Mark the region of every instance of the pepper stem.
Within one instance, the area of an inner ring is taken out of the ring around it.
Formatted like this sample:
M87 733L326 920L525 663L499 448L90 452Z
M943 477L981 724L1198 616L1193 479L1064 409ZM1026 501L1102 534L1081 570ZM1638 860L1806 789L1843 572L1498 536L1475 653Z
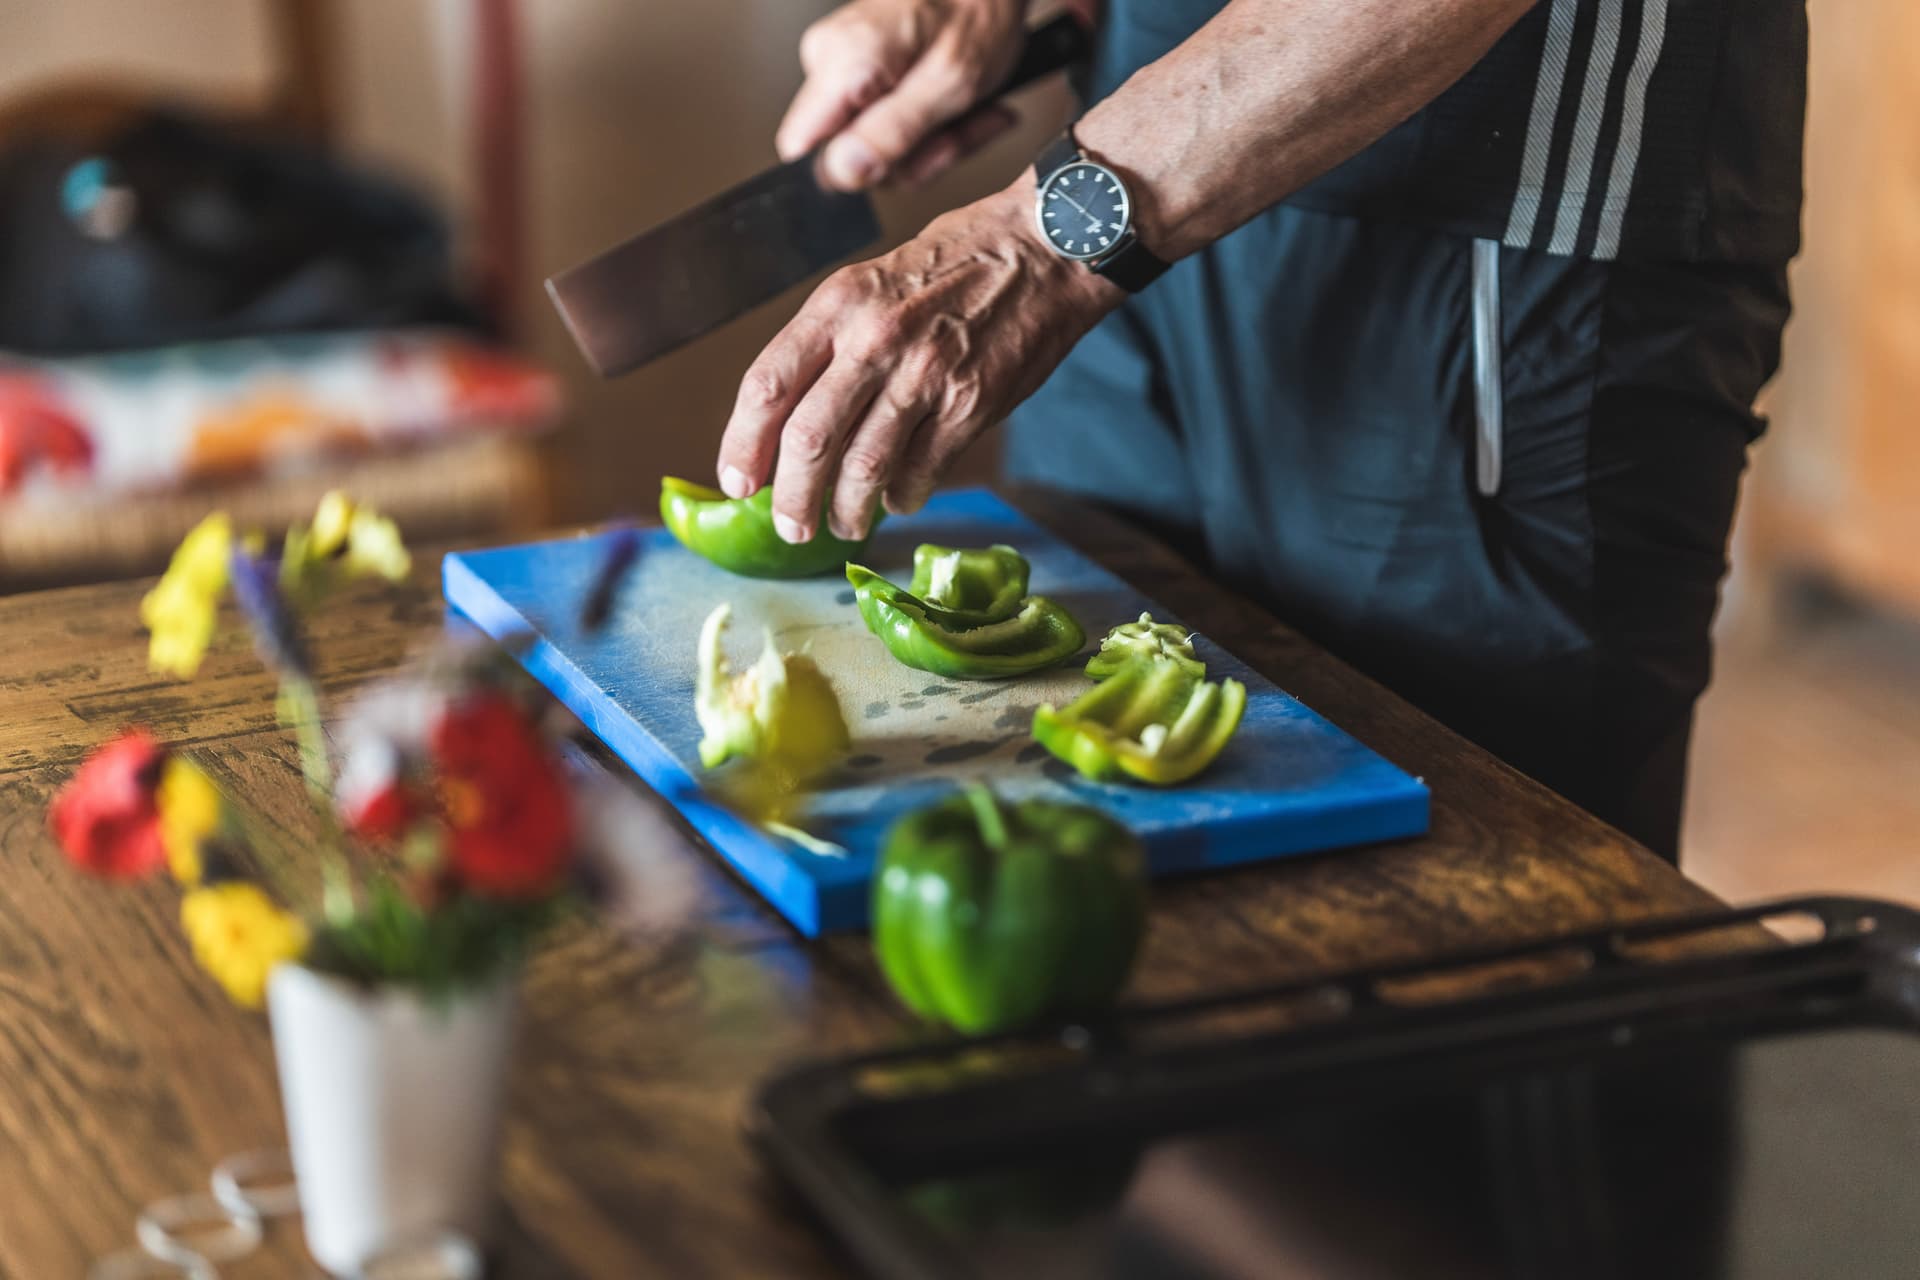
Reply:
M1004 850L1008 837L1005 819L996 796L990 788L982 783L974 782L965 784L964 792L974 814L983 839L988 846L997 852Z

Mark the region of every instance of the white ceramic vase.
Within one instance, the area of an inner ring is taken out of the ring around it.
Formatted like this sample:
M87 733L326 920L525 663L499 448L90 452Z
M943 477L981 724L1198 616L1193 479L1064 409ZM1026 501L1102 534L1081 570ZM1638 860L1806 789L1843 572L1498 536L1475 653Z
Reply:
M405 988L369 989L295 965L280 965L270 977L269 1010L291 1152L308 1248L317 1264L335 1275L350 1275L383 1252L452 1231L484 1247L497 1212L495 1173L517 991L514 977L436 1004Z

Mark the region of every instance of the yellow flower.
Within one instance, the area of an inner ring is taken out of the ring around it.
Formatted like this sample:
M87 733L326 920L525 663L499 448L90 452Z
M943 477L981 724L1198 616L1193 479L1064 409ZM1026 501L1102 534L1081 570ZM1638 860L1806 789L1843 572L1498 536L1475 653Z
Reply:
M410 558L395 522L369 508L361 507L354 511L348 528L345 561L348 573L354 577L375 576L391 581L403 580L411 569Z
M170 869L177 882L189 888L199 885L203 869L201 846L221 826L222 798L216 787L201 769L181 757L171 756L166 763L157 792L161 837Z
M159 583L141 600L140 617L150 632L150 665L153 670L187 678L197 671L213 634L220 595L227 585L232 544L231 524L224 512L210 514L182 540Z
M309 553L316 559L323 559L336 554L347 541L349 530L355 511L355 505L343 491L332 490L322 497L308 532Z
M309 940L305 923L276 905L257 885L240 881L231 881L191 890L183 899L180 916L198 964L219 982L236 1005L252 1009L262 1005L268 975L279 963L297 961L304 953Z
M377 577L396 582L406 577L412 564L396 524L370 507L360 506L341 491L331 491L322 497L311 524L288 529L281 568L282 589L311 605L342 579Z

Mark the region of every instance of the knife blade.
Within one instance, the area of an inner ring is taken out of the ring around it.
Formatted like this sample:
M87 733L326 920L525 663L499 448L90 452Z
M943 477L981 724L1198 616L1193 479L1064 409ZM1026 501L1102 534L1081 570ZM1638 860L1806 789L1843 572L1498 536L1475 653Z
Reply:
M880 241L882 232L870 195L829 190L818 181L817 152L766 171L546 281L547 291L571 336L597 374L609 378L628 372L729 322L818 271ZM1075 19L1064 15L1030 31L1019 60L1002 85L985 100L992 101L1082 57L1088 51L1088 35Z

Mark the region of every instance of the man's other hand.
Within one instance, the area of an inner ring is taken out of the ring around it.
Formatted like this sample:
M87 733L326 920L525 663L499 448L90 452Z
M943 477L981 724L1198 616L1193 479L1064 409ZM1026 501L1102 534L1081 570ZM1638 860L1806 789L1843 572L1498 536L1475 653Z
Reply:
M1016 118L1004 107L980 101L1010 73L1024 40L1024 0L853 0L808 27L799 45L805 78L775 136L781 159L792 160L825 144L821 173L829 184L848 191L868 188L890 178L925 182L1011 127Z

